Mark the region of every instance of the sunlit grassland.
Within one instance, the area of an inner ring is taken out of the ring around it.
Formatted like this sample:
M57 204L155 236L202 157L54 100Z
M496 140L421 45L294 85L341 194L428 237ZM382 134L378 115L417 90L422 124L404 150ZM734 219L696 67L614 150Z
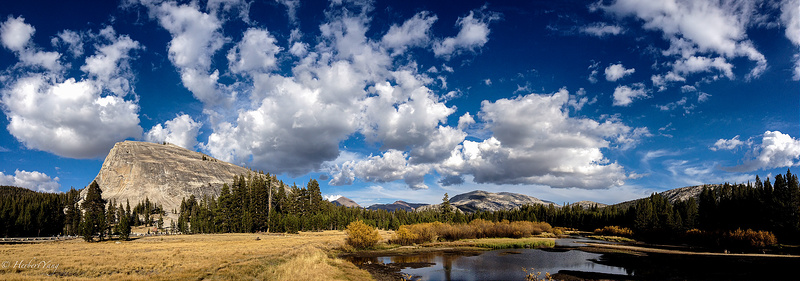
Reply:
M351 263L335 257L334 252L343 245L346 234L342 230L294 234L239 234L183 235L147 237L125 242L107 241L96 243L89 243L79 240L33 244L0 245L0 276L0 280L214 280L373 280L368 272L359 269ZM18 261L33 264L45 262L51 265L51 269L37 268L13 268ZM58 264L57 270L52 269L53 264Z

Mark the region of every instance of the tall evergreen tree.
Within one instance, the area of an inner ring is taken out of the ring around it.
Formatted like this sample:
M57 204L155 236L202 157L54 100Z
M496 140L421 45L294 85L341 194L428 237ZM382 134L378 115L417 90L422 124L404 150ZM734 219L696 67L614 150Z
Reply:
M119 234L119 240L128 240L131 232L130 217L124 207L120 204L117 210L117 215L119 218L119 222L116 227L116 229Z
M87 187L87 191L85 199L81 206L84 212L83 219L81 224L82 234L85 240L90 242L93 241L93 236L97 235L102 242L103 236L103 232L105 228L105 224L106 220L105 215L105 201L102 197L102 191L96 181L94 181Z

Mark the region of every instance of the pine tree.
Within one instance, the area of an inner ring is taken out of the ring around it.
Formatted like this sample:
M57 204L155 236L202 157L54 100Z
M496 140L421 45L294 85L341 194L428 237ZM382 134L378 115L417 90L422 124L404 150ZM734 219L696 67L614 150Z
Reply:
M117 210L117 215L119 218L119 222L116 227L117 231L119 234L119 240L128 240L131 232L130 217L122 205L121 204Z
M87 188L87 193L84 201L81 205L81 207L84 211L83 219L81 225L82 233L85 240L90 242L93 241L93 236L97 235L102 242L103 236L103 231L105 228L105 201L102 197L102 191L96 181L93 181Z
M444 221L448 222L451 221L452 217L452 211L448 193L445 193L443 198L442 201L443 201L440 207L440 211Z

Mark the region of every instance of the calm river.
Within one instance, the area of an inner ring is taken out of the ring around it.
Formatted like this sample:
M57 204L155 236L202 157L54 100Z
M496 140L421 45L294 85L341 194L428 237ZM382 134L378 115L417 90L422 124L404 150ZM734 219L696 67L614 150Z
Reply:
M800 262L800 258L786 258L719 256L696 256L665 254L593 253L580 250L576 247L584 246L585 238L575 238L557 239L555 249L508 249L479 252L437 252L395 256L350 256L346 258L358 266L368 270L379 280L392 280L398 278L397 272L414 280L524 280L526 274L523 268L529 271L546 273L559 274L560 279L570 275L572 279L581 279L684 280L796 280L798 275L795 270ZM595 244L601 241L592 240Z
M559 251L548 251L537 249L506 249L489 251L473 256L442 253L429 253L410 256L378 257L376 261L384 264L391 263L399 263L412 264L413 266L405 267L401 272L423 280L524 280L525 276L524 268L538 272L542 272L542 278L545 272L556 273L563 270L603 273L622 275L628 275L624 268L602 265L595 262L601 255L577 250Z

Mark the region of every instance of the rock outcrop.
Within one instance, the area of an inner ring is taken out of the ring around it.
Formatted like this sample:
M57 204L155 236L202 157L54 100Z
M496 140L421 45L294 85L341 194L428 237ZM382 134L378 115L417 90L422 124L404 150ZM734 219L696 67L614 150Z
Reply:
M168 216L178 218L170 211L175 210L179 211L182 200L192 195L198 198L205 196L218 196L224 183L232 184L234 176L251 173L250 170L236 165L215 159L205 154L189 150L170 144L160 144L130 141L125 141L116 144L109 152L95 180L103 191L102 195L104 199L108 200L112 199L124 205L127 199L132 206L148 198L151 202L162 205ZM80 196L85 196L85 190Z

